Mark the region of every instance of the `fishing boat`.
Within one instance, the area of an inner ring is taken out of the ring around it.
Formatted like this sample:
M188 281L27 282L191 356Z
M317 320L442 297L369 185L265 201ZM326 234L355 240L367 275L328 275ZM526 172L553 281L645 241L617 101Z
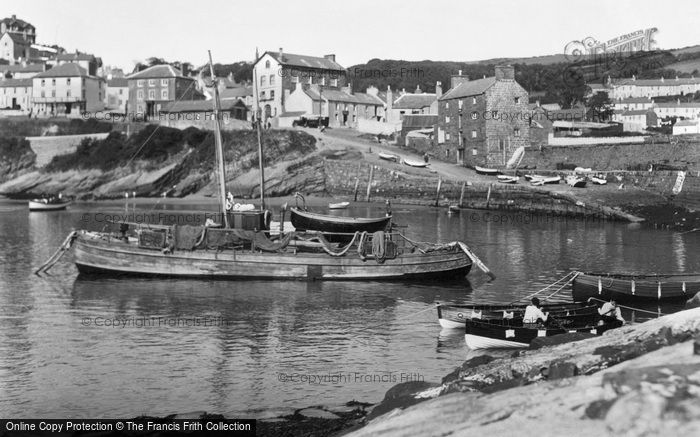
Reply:
M524 305L507 304L499 305L437 305L438 320L442 328L451 329L464 329L467 320L474 318L483 320L498 319L522 319L526 306ZM591 315L596 313L598 306L594 304L580 303L558 303L556 304L544 304L540 307L543 312L548 312L555 317L569 317L573 315Z
M539 186L547 184L559 184L561 177L559 176L555 176L547 177L543 176L533 175L530 180L532 186Z
M72 202L72 200L67 198L62 198L62 196L51 196L41 198L33 199L28 202L29 211L50 211L65 210Z
M468 319L465 324L465 339L467 346L471 349L516 348L527 348L536 337L550 337L556 335L568 333L582 333L596 335L600 335L604 332L619 326L618 324L600 324L595 321L599 316L586 317L562 318L553 323L548 323L549 326L533 327L525 327L521 322L506 320L490 320Z
M256 123L260 172L260 211L226 211L226 180L220 122L220 105L216 80L212 84L214 112L213 116L218 187L219 214L203 226L119 223L119 232L72 231L49 260L36 270L37 275L48 270L72 247L74 263L81 273L98 273L112 275L132 275L211 278L262 278L318 280L364 280L448 278L465 276L474 264L494 277L465 243L457 241L442 244L414 242L401 233L380 231L368 232L351 226L351 241L341 244L329 242L325 232L294 231L272 235L267 231L271 215L265 208L263 155L260 122ZM297 217L315 223L327 224L327 216L298 211ZM391 217L367 219L371 225L383 230ZM338 222L340 229L347 230L345 219ZM210 77L215 78L210 53ZM367 223L362 219L356 219L350 224Z
M379 158L385 160L389 161L398 162L399 161L399 157L397 155L380 152L381 153L378 153Z
M478 175L479 174L486 175L492 175L490 176L502 174L501 173L498 169L487 168L478 166L476 166L475 164L474 168Z
M408 166L420 168L424 168L428 166L429 164L428 162L416 160L407 159L403 158L403 163Z
M332 210L346 209L349 206L350 202L340 202L338 203L329 203L328 207Z
M586 178L575 175L570 175L565 178L566 183L572 187L580 188L584 188L586 185Z
M512 184L516 184L519 180L519 177L515 176L499 175L497 177L500 183Z
M614 299L619 302L660 301L682 301L690 298L700 291L700 273L696 274L641 275L613 273L587 273L581 272L575 278L572 284L572 293L575 301L585 301L592 297L603 300Z

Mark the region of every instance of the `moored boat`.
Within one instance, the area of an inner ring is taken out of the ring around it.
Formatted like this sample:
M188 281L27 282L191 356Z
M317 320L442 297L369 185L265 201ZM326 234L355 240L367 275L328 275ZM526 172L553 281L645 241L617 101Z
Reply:
M584 188L586 185L586 178L575 175L570 175L565 178L566 183L572 187L580 188Z
M390 161L397 162L399 161L399 157L397 155L384 153L379 151L378 156L381 159Z
M337 203L329 203L329 209L334 210L341 209L345 209L349 206L350 202L341 202Z
M28 202L29 211L52 211L63 210L67 208L72 202L73 200L59 197L44 197L46 198L33 199Z
M352 234L357 231L362 232L372 232L388 230L391 220L391 216L373 218L357 217L344 217L333 215L322 214L305 211L299 208L290 207L290 220L296 230L302 230L317 231L338 234Z
M694 274L643 275L612 273L586 273L582 272L577 275L572 284L572 293L575 301L585 301L592 297L604 300L614 299L619 302L686 300L695 295L700 289L700 273Z
M470 349L513 348L527 348L536 337L550 337L556 335L568 333L581 333L599 335L608 330L618 327L617 323L603 324L595 323L596 317L580 318L558 319L556 324L551 324L547 326L525 327L520 323L507 320L486 320L470 319L465 322L465 342Z
M448 210L448 214L453 215L458 214L460 213L460 209L459 205L449 205Z
M448 329L463 329L467 320L472 318L481 319L522 319L526 306L524 305L505 304L501 305L478 304L474 305L439 305L437 306L438 318L441 327ZM575 315L590 315L596 313L598 306L594 304L580 303L557 303L555 304L542 304L541 308L543 312L548 312L556 317L567 317Z
M477 174L488 175L497 175L501 174L500 170L491 168L488 168L477 166L475 164L474 168L477 173Z
M603 177L600 175L597 175L589 177L592 183L599 185L605 185L607 184L607 180Z

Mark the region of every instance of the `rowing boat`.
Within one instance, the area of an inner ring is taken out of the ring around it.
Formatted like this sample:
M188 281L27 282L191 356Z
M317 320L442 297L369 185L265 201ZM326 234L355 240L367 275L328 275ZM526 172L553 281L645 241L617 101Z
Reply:
M569 185L573 187L580 188L584 188L586 185L586 179L582 177L575 175L570 175L565 178L566 183Z
M531 175L531 185L536 186L540 186L546 184L559 184L561 177L559 176L546 177L544 176L533 175L532 177Z
M379 158L385 160L396 162L400 159L399 158L397 155L380 152L378 155Z
M471 349L516 348L527 348L536 337L550 337L556 335L570 333L579 333L595 335L600 335L605 331L621 326L617 323L599 324L595 321L600 317L592 316L583 318L561 318L547 326L526 327L516 321L502 320L486 320L470 319L465 322L465 339L467 346Z
M572 293L575 301L584 301L592 297L605 300L614 299L619 302L686 300L695 295L700 289L700 274L635 275L631 274L607 273L579 273L575 278L572 284Z
M519 177L516 176L498 175L498 179L500 183L512 184L516 184L519 180Z
M55 198L55 200L43 198L44 199L33 199L28 202L29 211L54 211L63 210L67 208L73 201L69 199L61 199Z
M391 220L391 216L373 218L357 217L345 217L323 214L309 212L295 207L290 207L290 220L297 231L306 230L340 234L352 234L357 231L362 232L374 232L387 230Z
M414 167L423 168L427 167L429 164L428 162L408 159L403 159L403 163L408 166Z
M350 202L341 202L337 203L329 203L329 209L334 210L342 209L346 209L349 206Z
M477 174L488 175L498 175L502 173L497 169L489 168L488 168L477 166L475 164L474 168L477 173Z
M467 320L472 318L481 319L518 319L523 317L526 306L522 305L505 304L499 305L480 304L474 305L437 305L438 320L442 328L451 329L463 329ZM597 310L597 306L584 303L559 303L557 304L545 304L540 306L543 312L549 312L554 316L561 316L565 317L577 314L594 314Z

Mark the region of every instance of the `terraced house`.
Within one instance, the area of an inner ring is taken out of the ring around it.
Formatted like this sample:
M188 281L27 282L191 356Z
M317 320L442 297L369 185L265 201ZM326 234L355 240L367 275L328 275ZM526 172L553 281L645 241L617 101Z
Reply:
M437 145L435 152L465 166L503 166L518 147L529 147L529 111L527 91L515 81L514 68L510 66L496 66L494 77L472 80L460 73L451 78L451 89L438 99L438 122L436 126Z
M93 112L104 110L105 82L103 78L90 75L85 69L74 63L66 63L36 75L32 79L32 96L34 113L40 116L57 116L80 117L82 112L86 111Z
M7 108L28 111L31 105L32 83L32 79L5 79L0 81L0 108L5 109Z
M141 114L146 118L158 117L160 110L170 103L181 100L201 100L205 98L196 88L196 79L184 76L179 70L170 65L155 65L133 74L127 78L129 91L128 104L129 111Z

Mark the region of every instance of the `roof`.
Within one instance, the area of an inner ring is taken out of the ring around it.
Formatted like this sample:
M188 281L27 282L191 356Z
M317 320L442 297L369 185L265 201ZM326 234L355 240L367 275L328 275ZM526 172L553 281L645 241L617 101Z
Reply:
M616 124L604 123L593 122L575 121L567 121L559 120L553 122L553 127L558 128L568 128L572 129L576 128L583 129L602 129L617 125Z
M674 126L696 126L698 123L698 121L696 120L680 120L676 122Z
M384 104L381 100L365 93L359 93L349 94L344 91L329 89L323 89L320 94L315 88L308 88L303 91L316 102L321 99L328 101L332 101L356 104L366 104L379 106Z
M438 100L442 101L452 99L483 94L485 91L496 83L496 78L495 77L491 77L470 81L460 82L456 87L449 90L441 97Z
M214 112L212 100L184 100L169 103L162 108L161 112L171 113L184 112ZM220 107L222 111L227 111L232 109L237 106L245 106L241 100L226 100L220 102Z
M659 102L661 103L656 103L655 106L661 108L700 108L700 102Z
M623 117L628 116L645 115L651 113L653 113L653 111L647 110L629 110L631 111L626 111L622 113L622 115Z
M393 109L420 109L426 107L428 107L432 104L437 100L436 94L411 94L407 93L399 97L393 104Z
M403 116L402 125L402 129L411 128L425 128L430 127L434 125L438 122L438 115L434 114L407 114Z
M630 97L626 98L620 99L616 102L621 103L653 103L653 102L650 98L646 97Z
M114 78L107 81L107 86L110 87L128 87L128 80L125 78Z
M25 78L23 79L8 79L0 80L0 87L4 88L7 87L32 87L32 78Z
M84 77L89 76L86 70L77 64L73 63L65 63L52 68L51 69L38 74L34 78L61 77Z
M27 45L31 45L31 43L27 40L26 40L22 34L19 34L11 32L6 32L5 34L1 35L0 36L8 35L16 44Z
M179 70L172 66L167 64L160 65L155 65L147 68L139 72L132 74L126 78L130 80L135 79L167 78L175 77L186 78ZM191 78L187 78L187 79L195 80Z
M30 27L34 29L35 27L29 23L23 20L19 19L18 19L14 16L10 17L7 17L0 20L1 23L5 23L7 26L11 26L15 24L23 28L25 28Z
M271 56L282 65L306 68L313 68L331 70L342 71L346 71L340 64L327 58L287 53L283 53L280 59L280 52L267 51L263 56L267 54Z
M695 84L700 84L700 78L675 78L644 79L628 78L613 80L612 86L622 86L626 85L645 86L667 86L672 85Z
M30 64L23 66L20 64L16 64L12 65L0 65L0 71L7 72L44 72L45 68L44 64Z
M231 99L242 98L253 95L253 90L251 86L246 87L226 88L219 93L221 99Z
M82 53L65 53L57 55L56 59L59 61L67 61L71 62L78 61L92 61L96 59L94 55Z

